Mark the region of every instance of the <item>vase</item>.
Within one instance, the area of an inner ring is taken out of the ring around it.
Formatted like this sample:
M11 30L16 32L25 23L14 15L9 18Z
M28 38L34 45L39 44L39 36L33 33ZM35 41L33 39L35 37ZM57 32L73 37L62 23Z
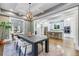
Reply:
M32 36L32 32L28 32L28 36Z
M1 39L0 41L0 45L4 45L5 44L4 39Z

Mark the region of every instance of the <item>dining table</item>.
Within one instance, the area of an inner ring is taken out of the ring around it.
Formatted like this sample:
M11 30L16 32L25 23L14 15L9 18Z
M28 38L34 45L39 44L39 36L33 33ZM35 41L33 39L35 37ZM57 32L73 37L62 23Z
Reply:
M32 44L32 56L38 56L38 45L41 41L42 43L45 42L43 45L44 45L45 49L45 53L48 53L49 51L49 40L47 36L43 35L35 35L29 36L22 34L18 34L17 37L20 38L29 43Z

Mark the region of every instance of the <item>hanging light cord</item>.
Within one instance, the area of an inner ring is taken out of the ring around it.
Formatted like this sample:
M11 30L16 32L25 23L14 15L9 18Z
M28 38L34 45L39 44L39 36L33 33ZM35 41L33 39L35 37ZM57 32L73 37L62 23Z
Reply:
M31 3L29 3L29 13L30 11Z

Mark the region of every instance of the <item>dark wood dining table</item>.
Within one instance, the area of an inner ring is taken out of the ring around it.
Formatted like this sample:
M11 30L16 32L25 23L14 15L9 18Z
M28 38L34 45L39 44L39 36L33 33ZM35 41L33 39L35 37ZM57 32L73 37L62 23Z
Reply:
M49 40L47 36L43 35L35 35L31 36L23 35L17 35L19 39L20 38L26 41L27 42L32 44L32 55L34 56L38 56L38 43L45 41L45 52L48 53L49 51Z

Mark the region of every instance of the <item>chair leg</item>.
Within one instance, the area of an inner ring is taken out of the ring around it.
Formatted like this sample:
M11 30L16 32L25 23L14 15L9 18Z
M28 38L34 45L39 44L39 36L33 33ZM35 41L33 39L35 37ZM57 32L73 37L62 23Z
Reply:
M18 41L16 44L16 50L18 50Z
M25 49L24 56L26 56L26 52L27 48L26 46Z
M41 42L42 50L43 52L43 42Z
M19 57L21 54L21 45L19 48Z
M42 44L42 52L43 50L43 42Z

